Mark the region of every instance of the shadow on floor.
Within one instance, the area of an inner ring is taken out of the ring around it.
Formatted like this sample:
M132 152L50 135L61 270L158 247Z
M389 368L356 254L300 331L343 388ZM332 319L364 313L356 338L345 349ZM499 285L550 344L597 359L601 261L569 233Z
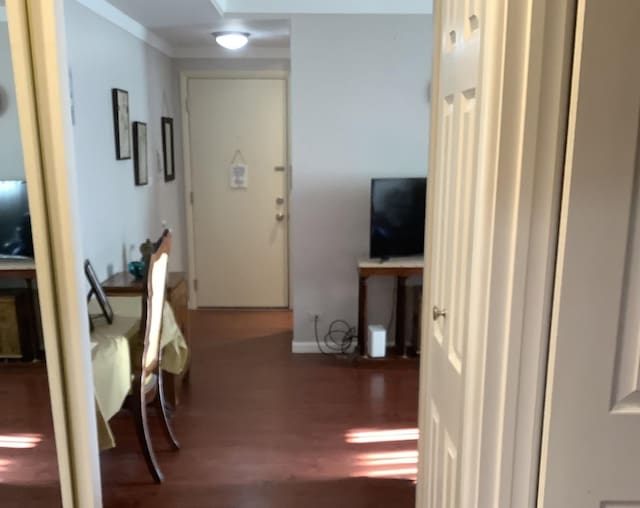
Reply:
M1 483L0 477L0 505L4 508L57 508L62 506L60 495L60 487L58 482L52 482L48 484L26 485L17 485Z
M135 492L138 488L130 486L120 492L117 488L112 489L105 500L105 508L179 507L184 508L275 508L290 507L313 508L386 508L414 506L415 488L413 481L403 480L354 478L319 481L292 481L280 483L268 482L253 485L217 486L204 487L200 486L174 488L169 492L163 490L162 486L139 487L140 492Z

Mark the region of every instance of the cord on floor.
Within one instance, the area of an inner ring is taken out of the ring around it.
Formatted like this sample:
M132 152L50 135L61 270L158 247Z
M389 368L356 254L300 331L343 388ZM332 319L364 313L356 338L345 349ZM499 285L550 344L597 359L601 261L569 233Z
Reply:
M356 328L343 319L337 319L331 322L328 329L321 342L318 330L318 324L319 318L316 314L314 317L314 329L315 339L319 350L323 355L347 357L354 355L354 350L353 346L357 339Z

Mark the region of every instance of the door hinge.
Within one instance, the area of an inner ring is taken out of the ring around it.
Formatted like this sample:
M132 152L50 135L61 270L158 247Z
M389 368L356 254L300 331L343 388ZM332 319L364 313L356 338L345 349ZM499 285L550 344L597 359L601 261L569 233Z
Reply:
M190 204L193 205L194 201L194 195L192 191L190 193Z
M196 279L193 280L194 291L198 292L198 280Z

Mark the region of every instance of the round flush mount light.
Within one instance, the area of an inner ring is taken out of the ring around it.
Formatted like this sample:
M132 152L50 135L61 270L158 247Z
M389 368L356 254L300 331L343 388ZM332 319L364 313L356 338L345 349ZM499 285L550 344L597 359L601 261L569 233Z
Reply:
M239 49L243 47L247 44L248 40L250 34L241 32L218 32L212 34L215 38L216 42L221 46L227 49L231 50L235 50Z

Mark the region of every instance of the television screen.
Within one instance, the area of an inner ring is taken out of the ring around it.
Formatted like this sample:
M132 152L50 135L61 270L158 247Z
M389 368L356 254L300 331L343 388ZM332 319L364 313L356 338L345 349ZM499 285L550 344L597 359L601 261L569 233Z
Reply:
M381 178L372 180L371 189L370 258L385 258L418 255L424 254L425 213L427 178Z
M0 181L0 257L24 257L33 258L33 248L31 232L31 226L28 203L26 181Z

